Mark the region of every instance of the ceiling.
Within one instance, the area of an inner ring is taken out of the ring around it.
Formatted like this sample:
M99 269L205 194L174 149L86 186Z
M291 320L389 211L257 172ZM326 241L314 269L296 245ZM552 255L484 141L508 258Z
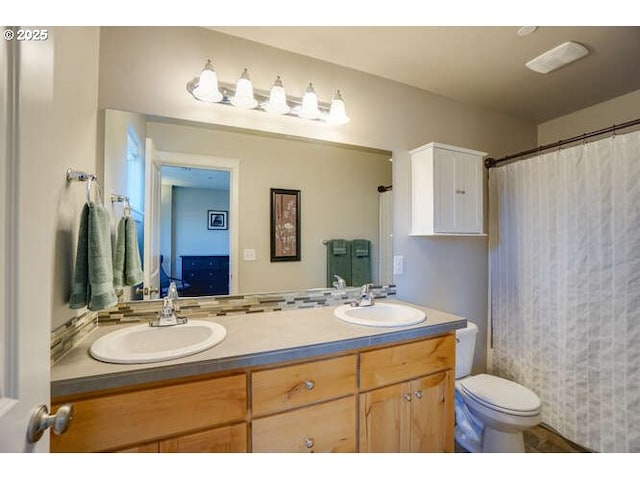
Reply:
M191 167L171 166L164 165L161 168L162 183L182 187L187 187L204 189L225 190L229 190L229 182L230 176L229 171L192 168Z
M502 112L540 123L609 99L640 89L640 27L608 26L541 26L528 36L517 36L518 26L486 26L458 27L438 26L416 27L283 27L261 26L249 27L207 27L207 28L393 80L462 102ZM526 68L525 63L546 51L569 40L582 43L591 53L582 59L548 74L536 73Z

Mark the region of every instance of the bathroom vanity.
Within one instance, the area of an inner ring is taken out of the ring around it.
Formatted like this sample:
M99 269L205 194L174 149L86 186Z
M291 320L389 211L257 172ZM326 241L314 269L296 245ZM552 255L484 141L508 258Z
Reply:
M51 435L51 452L448 452L453 451L455 355L455 329L466 326L465 318L413 305L427 313L427 321L406 327L382 328L348 324L337 319L331 306L308 309L211 318L227 328L227 339L207 351L176 360L140 365L109 364L93 360L86 352L92 341L117 327L99 327L52 368L52 408L72 402L75 412L69 430L61 436Z

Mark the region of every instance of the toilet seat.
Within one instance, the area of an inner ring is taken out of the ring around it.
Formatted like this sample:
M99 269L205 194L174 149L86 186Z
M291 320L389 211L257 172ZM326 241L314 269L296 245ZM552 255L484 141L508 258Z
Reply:
M485 374L480 374L473 376L464 378L456 382L461 393L471 398L478 403L490 409L507 414L515 416L534 416L539 414L541 405L539 397L531 390L519 384L503 378Z

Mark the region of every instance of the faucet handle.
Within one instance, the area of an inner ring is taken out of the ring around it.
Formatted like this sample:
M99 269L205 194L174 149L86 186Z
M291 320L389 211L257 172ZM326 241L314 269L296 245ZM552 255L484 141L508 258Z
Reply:
M333 283L334 288L338 289L342 289L346 288L346 283L344 279L338 275L334 275L334 278L336 278L336 281L334 282Z

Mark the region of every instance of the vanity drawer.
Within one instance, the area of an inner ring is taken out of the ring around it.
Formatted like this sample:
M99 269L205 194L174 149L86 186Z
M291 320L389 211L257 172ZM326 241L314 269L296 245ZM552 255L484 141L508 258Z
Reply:
M366 390L403 381L443 370L455 368L455 333L402 345L374 350L362 353L360 359L360 390Z
M272 413L355 393L357 388L357 368L356 355L349 355L339 358L310 362L289 366L254 372L251 377L252 389L252 415L257 416Z
M97 452L117 449L122 446L139 444L161 438L172 436L201 428L211 427L236 421L246 421L247 411L246 374L230 376L156 387L143 390L112 394L93 398L69 401L74 405L74 417L68 431L62 436L51 435L51 452ZM58 405L53 405L54 412Z
M284 413L274 415L252 421L252 451L263 453L271 452L292 453L298 453L307 452L311 453L346 452L356 452L356 396L350 396L345 398Z

